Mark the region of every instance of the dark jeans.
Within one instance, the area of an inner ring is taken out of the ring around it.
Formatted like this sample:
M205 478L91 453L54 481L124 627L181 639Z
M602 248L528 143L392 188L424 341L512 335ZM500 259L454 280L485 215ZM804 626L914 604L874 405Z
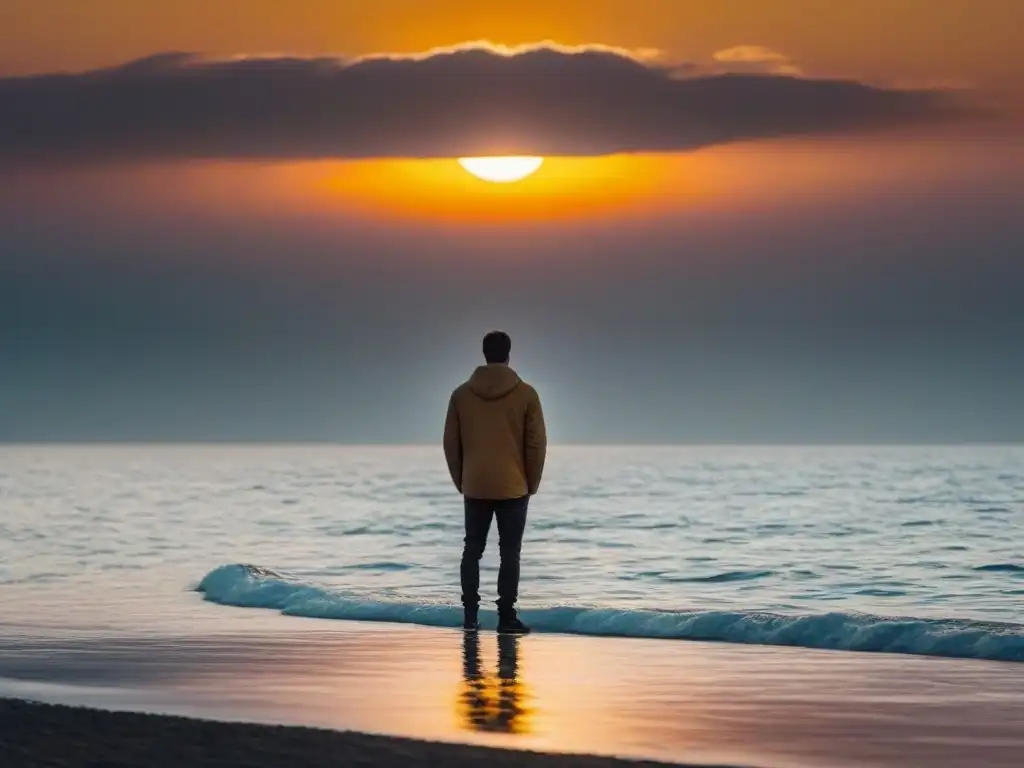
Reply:
M474 608L480 603L479 586L480 577L479 562L485 549L492 520L496 516L499 538L500 566L498 580L498 613L511 613L517 600L520 575L520 550L526 523L529 496L505 500L486 500L465 498L465 544L460 569L463 605Z

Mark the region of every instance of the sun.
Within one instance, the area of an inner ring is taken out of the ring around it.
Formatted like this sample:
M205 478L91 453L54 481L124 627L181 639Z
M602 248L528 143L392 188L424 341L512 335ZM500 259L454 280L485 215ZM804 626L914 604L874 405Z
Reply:
M459 164L471 174L485 181L496 183L508 183L520 181L534 174L544 162L544 158L531 156L496 156L494 157L475 157L458 159Z

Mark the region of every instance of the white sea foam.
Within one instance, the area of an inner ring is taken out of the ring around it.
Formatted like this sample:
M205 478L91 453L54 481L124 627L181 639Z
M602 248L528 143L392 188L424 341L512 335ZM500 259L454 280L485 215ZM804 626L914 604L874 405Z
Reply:
M655 611L578 607L550 607L524 611L524 618L540 631L589 635L698 640L870 652L882 652L1024 662L1024 626L1006 623L879 616L835 612L822 614L788 615L766 612L718 611ZM210 601L233 606L275 609L287 615L315 618L404 623L455 628L461 624L461 607L451 605L385 601L348 595L287 575L251 565L233 564L217 568L203 579L197 588Z

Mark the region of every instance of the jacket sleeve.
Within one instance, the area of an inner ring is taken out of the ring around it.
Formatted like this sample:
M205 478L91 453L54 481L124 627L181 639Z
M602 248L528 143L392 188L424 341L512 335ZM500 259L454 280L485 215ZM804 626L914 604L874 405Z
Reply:
M446 460L451 478L457 490L461 493L462 485L463 452L462 448L461 431L458 412L455 402L454 392L449 402L444 426L443 445Z
M525 466L529 495L537 494L542 477L546 458L547 441L546 426L539 396L534 392L527 405L524 440Z

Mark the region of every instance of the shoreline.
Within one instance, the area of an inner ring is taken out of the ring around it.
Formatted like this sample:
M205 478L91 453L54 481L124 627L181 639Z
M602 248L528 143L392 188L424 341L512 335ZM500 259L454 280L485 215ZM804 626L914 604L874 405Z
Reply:
M181 766L245 766L249 768L301 768L305 766L378 766L382 768L444 765L459 768L518 766L529 768L679 768L681 764L646 761L630 761L616 758L492 748L299 726L278 726L220 721L188 717L125 712L0 698L0 750L5 768L38 768L42 766L68 768L177 768Z
M592 637L676 640L831 651L893 654L936 658L1018 663L1024 662L1024 625L1017 622L980 619L875 614L850 610L798 612L757 611L740 609L640 610L564 605L522 609L522 617L537 633L578 635ZM236 563L219 566L206 574L194 590L206 601L229 607L266 610L315 619L348 620L453 629L461 627L462 611L457 605L415 601L353 599L336 590L257 565ZM493 610L481 611L481 628L493 629L497 619ZM729 572L719 575L740 581L761 576L761 572ZM989 570L1019 572L1015 564L991 564Z
M258 611L218 612L200 608L171 635L141 625L132 632L43 630L0 624L0 699L268 727L275 733L293 733L290 727L379 736L383 739L493 748L523 764L527 752L548 755L595 755L649 765L720 765L753 768L915 768L922 765L1018 767L1024 738L1017 725L1024 719L1024 666L1017 664L693 642L538 634L520 638L407 625L303 619ZM46 750L80 730L82 717L60 712L56 727L34 707L24 728L9 726L11 704L0 710L0 767L15 743L2 740L10 731L25 730ZM90 763L49 761L52 768L128 768L131 764L92 757ZM209 765L249 766L243 762L213 762ZM234 737L210 736L225 745ZM354 760L355 765L389 764Z

